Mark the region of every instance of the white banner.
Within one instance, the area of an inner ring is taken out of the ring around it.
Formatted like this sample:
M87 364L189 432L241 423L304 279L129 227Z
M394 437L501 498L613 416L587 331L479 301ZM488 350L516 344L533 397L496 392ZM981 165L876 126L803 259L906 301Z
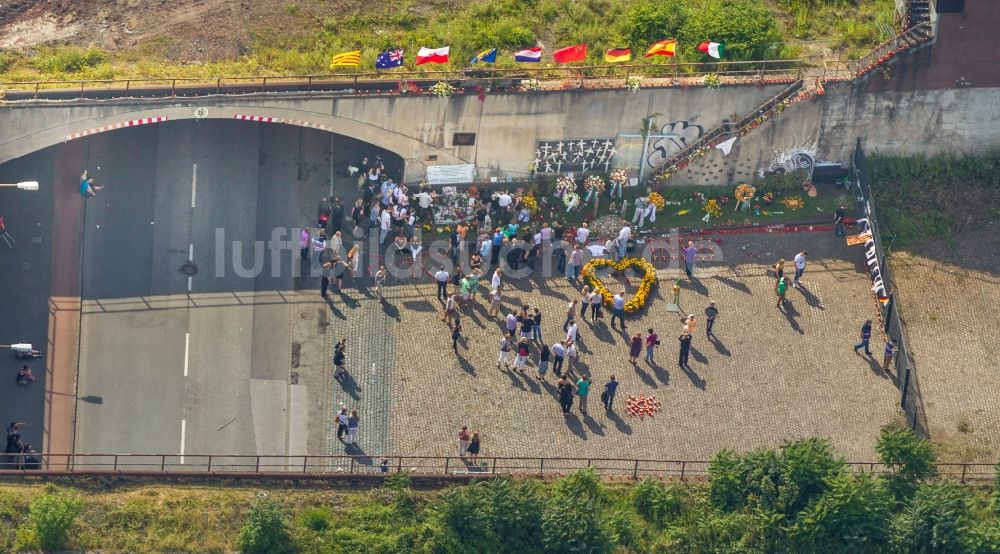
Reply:
M457 165L435 165L427 167L426 176L426 183L432 185L468 184L474 182L476 170L474 164L461 164Z

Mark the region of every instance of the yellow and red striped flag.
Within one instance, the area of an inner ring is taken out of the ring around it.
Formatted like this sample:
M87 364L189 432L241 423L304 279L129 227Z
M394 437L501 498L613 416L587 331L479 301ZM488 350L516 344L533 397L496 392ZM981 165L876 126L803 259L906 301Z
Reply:
M675 56L677 39L669 39L656 42L648 49L644 57L648 58L656 55Z
M331 68L339 66L359 66L361 53L360 51L351 51L332 55L330 65Z

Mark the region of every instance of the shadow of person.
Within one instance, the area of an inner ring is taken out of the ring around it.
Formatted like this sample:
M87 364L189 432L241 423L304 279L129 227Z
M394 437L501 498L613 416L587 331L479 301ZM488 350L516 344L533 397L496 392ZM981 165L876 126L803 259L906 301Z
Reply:
M708 365L708 358L693 346L691 346L690 351L691 357L693 357L696 362Z
M459 353L457 357L459 364L462 370L471 375L474 376L476 375L476 370L475 366Z
M345 453L354 457L355 464L362 465L371 466L375 464L375 460L369 456L367 454L358 444L353 444L345 443L344 445Z
M696 277L694 279L688 280L682 280L681 287L682 285L682 289L688 289L693 291L700 295L704 296L708 296L709 292L707 287L701 282L701 280Z
M716 351L725 356L731 357L731 353L722 342L718 337L713 334L709 336L708 340L712 344Z
M379 300L383 312L389 317L398 322L401 321L400 314L398 308L393 304L389 302L383 298Z
M608 418L615 426L617 430L627 435L632 435L632 427L623 419L615 411L611 410L604 412Z
M439 310L428 300L418 300L416 301L406 301L402 302L403 307L409 310L421 312L429 312L434 313Z
M810 307L817 308L821 310L825 309L820 299L810 291L808 289L804 284L800 283L798 287L795 290L799 291L805 301Z
M584 431L582 423L578 416L571 409L569 413L564 415L565 422L570 431L574 434L585 440L588 438L586 432Z
M729 287L752 296L752 292L748 285L740 281L723 276L716 275L711 278Z
M324 298L324 302L329 306L333 314L338 318L342 320L347 320L346 316L336 307L332 299L329 296Z
M359 393L360 389L359 383L354 378L352 374L349 371L343 375L339 381L341 385L342 390L355 400L360 399Z
M804 331L798 323L796 317L800 315L791 303L787 301L783 303L784 308L780 310L782 312L792 329L800 334L804 334Z
M659 365L654 362L651 366L654 374L657 379L659 379L662 384L669 385L670 375L668 371L665 367Z
M650 374L643 370L641 366L635 366L635 372L641 379L644 383L654 388L658 388L658 383Z
M501 370L510 380L512 385L519 389L527 391L527 389L521 376L519 372L513 369L509 369L501 368Z
M596 435L600 436L604 436L604 425L603 425L591 416L586 415L583 420L589 430Z
M337 289L336 291L338 295L343 302L346 307L350 309L355 309L360 307L360 303L347 294L341 289Z
M879 361L874 357L865 356L867 361L872 372L876 375L883 378L892 380L891 375L883 369Z
M697 388L702 390L706 390L706 381L700 377L697 373L692 370L689 364L687 365L680 366L682 370L696 387Z

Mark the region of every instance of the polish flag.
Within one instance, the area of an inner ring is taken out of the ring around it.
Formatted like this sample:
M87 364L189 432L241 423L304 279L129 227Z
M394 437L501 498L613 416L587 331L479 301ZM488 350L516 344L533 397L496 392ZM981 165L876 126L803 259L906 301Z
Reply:
M416 57L416 65L420 65L428 63L436 63L441 64L448 63L449 57L450 46L434 49L422 47L419 50Z

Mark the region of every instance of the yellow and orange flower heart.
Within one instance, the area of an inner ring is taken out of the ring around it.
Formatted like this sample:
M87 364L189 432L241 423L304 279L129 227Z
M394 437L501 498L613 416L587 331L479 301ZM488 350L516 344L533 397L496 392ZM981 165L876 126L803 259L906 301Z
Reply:
M581 275L588 284L602 296L606 305L612 306L614 294L608 289L597 274L597 270L604 268L610 268L617 271L622 271L631 267L640 270L644 275L634 296L626 301L624 311L629 314L635 313L642 309L648 299L653 287L656 283L655 269L650 262L642 258L627 257L617 262L613 260L604 258L596 258L587 263L581 270Z

